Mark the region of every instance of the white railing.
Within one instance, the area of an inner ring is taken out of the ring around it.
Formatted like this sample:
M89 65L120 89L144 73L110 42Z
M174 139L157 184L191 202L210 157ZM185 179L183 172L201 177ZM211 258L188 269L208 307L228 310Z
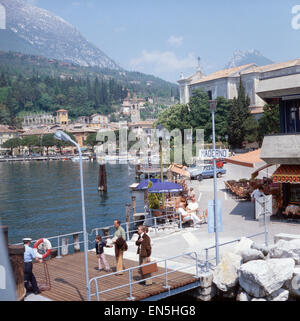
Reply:
M91 290L91 284L94 283L95 288L95 292L90 294L90 297L96 297L97 301L100 301L100 295L109 292L118 290L125 287L129 287L129 295L128 300L135 300L133 289L133 285L147 280L151 280L160 277L164 276L164 283L163 287L168 290L170 290L169 281L169 275L173 273L187 269L195 268L195 275L194 273L195 281L199 276L199 265L198 254L195 252L190 252L160 260L155 262L159 265L159 263L163 263L164 268L164 272L155 275L144 279L136 280L138 281L133 280L133 271L140 269L142 267L153 264L154 262L149 263L133 267L120 271L92 278L89 282L90 288ZM99 288L99 281L103 281L103 284L107 284L106 279L112 276L116 275L120 273L125 273L128 272L128 283L115 287L100 291ZM187 256L191 257L194 256L193 263L188 264L175 269L168 269L168 262L178 258L185 257Z

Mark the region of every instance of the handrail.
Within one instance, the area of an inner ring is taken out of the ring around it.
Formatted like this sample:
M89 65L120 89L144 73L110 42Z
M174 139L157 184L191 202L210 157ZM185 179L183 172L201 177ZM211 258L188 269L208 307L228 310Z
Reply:
M207 273L209 270L209 261L213 261L217 259L215 257L211 259L208 258L208 251L211 249L213 249L217 246L215 245L202 249L202 251L205 251L205 257L206 255L205 262L205 269ZM219 247L230 244L235 243L240 241L242 237L239 238L231 241L230 241L219 244ZM246 238L253 238L257 236L263 235L267 234L265 232L262 232L247 236Z
M168 282L168 275L187 268L195 267L195 278L199 278L199 270L198 265L199 261L197 252L193 251L194 252L190 252L163 259L153 262L136 266L120 271L107 274L90 279L89 282L90 288L93 281L95 285L96 292L90 294L91 297L96 296L98 302L100 299L99 295L105 293L120 289L129 286L129 296L128 300L134 300L132 288L132 285L148 280L150 280L161 276L165 276L165 288L169 289ZM164 261L165 268L164 272L161 273L154 276L149 277L145 279L142 279L135 281L132 280L132 273L133 271L152 264L155 263L160 263ZM128 283L101 291L99 291L98 282L99 281L111 276L116 275L120 273L125 273L123 272L128 272L129 276L129 281ZM173 260L180 257L189 256L193 256L191 255L195 255L195 261L193 264L189 264L185 266L174 269L168 271L168 261Z
M136 228L132 229L128 228L128 225L132 224L136 224L140 222L147 222L154 221L154 224L149 227L153 227L155 231L156 234L157 232L157 228L161 226L164 226L165 223L160 223L156 220L159 219L170 219L171 216L173 216L172 220L174 221L172 222L179 222L179 228L182 229L181 222L181 214L174 213L170 213L162 216L156 217L145 217L145 219L137 220L129 222L129 224L127 222L121 223L122 228L124 226L126 231L126 235L128 235L132 233L137 231L137 229ZM44 237L50 240L57 239L61 239L61 238L75 235L79 235L83 234L83 231L78 231L76 232L75 232L59 235L48 237ZM114 225L109 225L111 226L107 226L95 228L91 229L91 233L86 233L89 235L87 236L92 236L95 232L95 236L99 230L105 229L109 229L109 230L114 228ZM74 243L68 244L69 245L67 246L84 243L82 241ZM53 247L53 249L60 248L64 246L65 245L61 245L59 246ZM104 237L107 238L113 236L113 234L109 234L109 235ZM13 245L22 245L23 243L21 242L20 243L16 243ZM38 240L32 240L32 242L36 242ZM89 240L89 244L94 242ZM177 215L180 218L176 218ZM129 239L126 240L129 241Z

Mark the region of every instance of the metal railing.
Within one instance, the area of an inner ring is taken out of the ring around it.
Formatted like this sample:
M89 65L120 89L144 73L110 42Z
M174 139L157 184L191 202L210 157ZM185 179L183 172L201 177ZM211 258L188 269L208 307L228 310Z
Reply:
M123 228L124 228L126 236L126 241L130 240L133 234L137 232L137 226L144 224L149 227L153 228L155 234L159 233L159 229L167 227L172 227L172 224L176 224L181 231L183 228L182 215L175 213L171 213L161 216L155 217L145 213L145 217L146 218L129 222L120 223ZM52 244L52 249L57 251L57 258L61 258L61 255L65 255L69 253L69 248L74 245L75 250L80 250L80 245L84 244L83 237L83 231L76 232L48 237L46 237ZM93 240L88 240L89 250L93 247L91 244L94 244L94 239L96 235L99 235L99 232L105 230L109 230L109 234L105 236L101 236L105 239L114 237L113 236L114 225L106 226L105 227L93 228L90 233L87 233L89 238L93 237ZM69 243L70 240L63 245L63 239L72 237L74 239ZM14 245L21 245L24 243L21 242ZM38 240L33 240L32 243L34 243ZM207 222L204 219L203 223ZM78 239L75 241L75 237Z
M195 252L190 252L157 261L133 267L120 271L92 278L89 282L90 288L93 282L95 286L95 293L91 293L90 297L96 296L97 301L100 301L100 295L108 292L115 291L121 289L125 287L129 287L129 295L128 300L135 300L135 297L133 295L133 285L139 283L156 278L163 276L164 278L164 283L163 287L170 291L169 280L169 275L176 272L181 271L185 269L195 268L195 274L194 276L196 280L199 276L199 263L198 254ZM140 269L143 265L143 267L153 264L154 263L164 263L164 272L157 274L153 276L142 279L136 280L138 281L133 280L133 271ZM128 271L128 278L129 282L116 287L111 288L101 291L99 291L98 283L100 280L105 282L105 279L111 276L116 275L120 273L124 273ZM188 256L190 257L194 255L195 256L192 264L185 265L175 269L168 270L168 262L177 258Z
M202 262L201 267L202 272L208 272L211 266L210 261L216 261L216 257L209 259L209 255L208 251L212 249L215 249L216 245L209 247L203 249L202 251L205 251L205 258L204 265ZM219 248L220 247L230 244L235 243L240 241L242 237L240 238L219 244ZM258 236L265 235L265 239L267 238L266 233L267 232L261 232L256 234L255 234L245 237L248 238L253 238ZM266 245L267 247L267 244Z

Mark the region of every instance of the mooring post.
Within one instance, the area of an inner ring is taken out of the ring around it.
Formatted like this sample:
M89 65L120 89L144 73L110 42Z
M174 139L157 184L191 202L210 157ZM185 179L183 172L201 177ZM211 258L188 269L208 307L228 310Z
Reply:
M99 167L98 184L98 191L108 192L107 191L107 183L106 168L105 164L100 164Z
M69 238L66 237L62 238L62 242L61 255L64 256L68 255L68 239Z
M133 217L136 213L136 196L132 196L132 209Z
M73 234L74 251L76 254L76 252L80 252L80 247L79 238L79 234Z
M136 179L140 179L141 171L141 166L142 165L138 164L135 166L136 172Z
M126 204L126 228L127 240L129 240L129 236L130 222L131 206L131 204Z

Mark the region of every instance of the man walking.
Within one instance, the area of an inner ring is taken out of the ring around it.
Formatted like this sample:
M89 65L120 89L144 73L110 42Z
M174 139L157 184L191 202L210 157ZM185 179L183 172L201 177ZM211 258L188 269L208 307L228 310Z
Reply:
M144 226L139 226L138 228L138 232L139 236L137 241L136 242L137 247L138 245L137 254L139 254L139 265L150 263L151 249L152 251L150 238L146 233L146 227ZM152 285L152 279L147 279L147 278L151 277L151 273L143 275L141 269L140 270L141 279L145 279L145 285Z
M26 296L28 293L29 286L29 282L31 283L33 290L34 294L36 295L42 293L39 289L37 284L36 279L32 271L33 266L32 262L34 259L40 262L43 262L37 258L36 258L34 250L30 247L30 244L32 240L31 238L24 238L23 241L25 249L24 256L24 284L26 291Z
M124 270L123 259L123 252L127 250L126 238L124 229L119 225L121 224L120 220L115 220L114 223L115 231L113 237L113 242L115 246L116 267L116 272L118 272ZM116 275L121 275L124 273L119 273Z

